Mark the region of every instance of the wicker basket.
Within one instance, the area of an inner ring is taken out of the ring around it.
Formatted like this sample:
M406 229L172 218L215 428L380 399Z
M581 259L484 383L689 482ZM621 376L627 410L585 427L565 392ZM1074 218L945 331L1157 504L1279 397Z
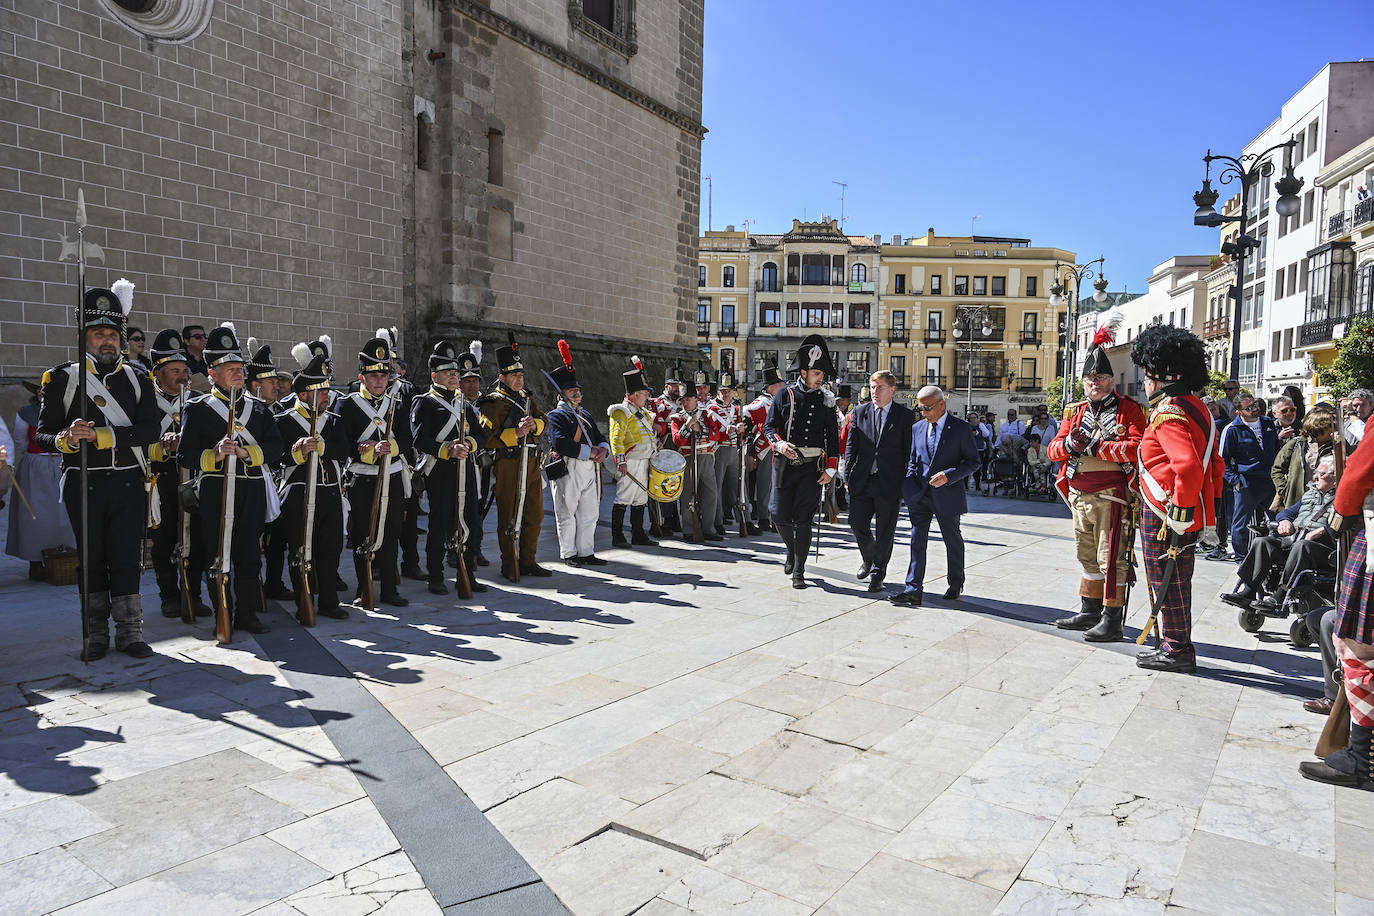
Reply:
M56 586L68 586L75 585L78 580L78 553L74 548L64 547L43 549L42 556L48 582Z

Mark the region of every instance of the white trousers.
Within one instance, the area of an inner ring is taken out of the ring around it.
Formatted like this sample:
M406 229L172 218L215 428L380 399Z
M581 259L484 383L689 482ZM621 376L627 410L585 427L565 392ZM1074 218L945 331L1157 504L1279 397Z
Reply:
M617 478L615 504L635 507L647 504L648 498L646 488L649 482L649 459L628 458L626 462L625 473ZM628 478L630 476L637 480L638 484Z
M597 479L601 466L590 460L567 459L568 474L552 482L552 493L560 555L564 559L574 556L589 556L595 553L595 530L599 514Z

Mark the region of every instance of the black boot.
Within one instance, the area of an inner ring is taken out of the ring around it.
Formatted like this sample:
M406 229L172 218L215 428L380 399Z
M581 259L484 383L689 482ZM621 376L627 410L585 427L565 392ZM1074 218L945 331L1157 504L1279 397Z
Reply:
M613 504L611 523L612 541L613 547L628 547L630 542L626 538L623 530L626 511L626 505Z
M632 536L631 543L638 546L648 546L655 547L659 545L644 531L645 506L631 506L630 513Z
M1302 762L1299 766L1301 775L1308 779L1337 786L1374 791L1374 751L1371 747L1371 737L1374 733L1370 727L1358 725L1352 722L1350 729L1350 741L1347 747L1329 755L1321 762Z
M1084 634L1084 640L1091 642L1117 642L1123 639L1124 608L1107 606L1102 609L1101 620Z
M791 572L791 583L793 588L798 590L807 588L808 585L805 579L805 555L803 554L793 565Z
M787 555L784 567L784 574L792 576L796 564L795 535L794 525L778 522L777 530L781 537L787 550Z
M1081 596L1081 607L1079 613L1072 616L1055 621L1056 628L1077 631L1085 631L1091 629L1099 623L1102 617L1103 607L1103 599Z
M1247 583L1241 582L1233 592L1220 595L1223 601L1236 607L1249 609L1257 596L1256 590Z

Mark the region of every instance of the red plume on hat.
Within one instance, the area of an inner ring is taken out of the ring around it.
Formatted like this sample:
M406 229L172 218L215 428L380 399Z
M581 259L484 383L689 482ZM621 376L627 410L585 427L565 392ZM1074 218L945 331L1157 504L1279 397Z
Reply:
M513 331L508 331L509 347L518 354L519 345Z
M639 356L633 355L631 358L632 365L640 372L644 372L644 366Z
M1097 347L1104 346L1112 346L1115 342L1117 331L1124 321L1124 311L1118 306L1099 313L1097 320L1097 327L1093 340L1093 346Z
M573 365L572 352L569 344L563 339L558 339L557 346L565 367L571 372L574 368Z

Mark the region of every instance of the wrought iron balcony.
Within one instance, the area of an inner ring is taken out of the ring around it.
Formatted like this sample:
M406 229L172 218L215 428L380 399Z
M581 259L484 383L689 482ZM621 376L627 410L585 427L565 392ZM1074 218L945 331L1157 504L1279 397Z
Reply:
M1020 377L1015 380L1015 389L1020 392L1036 391L1041 389L1042 385L1042 380L1038 377Z
M909 338L909 331L904 327L895 327L888 330L887 339L889 343L897 343L904 344L908 342Z
M718 332L718 337L722 338L726 337L737 338L738 336L736 323L732 322L730 323L721 323Z
M916 377L916 381L922 386L933 385L944 389L948 389L945 380L940 374L932 373L927 373Z
M711 322L709 321L699 321L697 323L697 333L698 337L705 337L709 338Z
M1205 339L1213 339L1229 335L1231 330L1231 318L1228 314L1205 320L1202 337Z
M1040 346L1042 341L1042 334L1038 331L1021 330L1019 342L1022 347L1029 346Z
M1340 213L1334 214L1328 218L1328 223L1326 237L1328 239L1334 238L1346 234L1351 230L1353 221L1351 211L1346 211Z
M972 377L972 387L976 389L988 389L999 390L1003 388L1003 380L1001 376L995 375L990 376L974 374ZM967 375L962 381L965 386L969 384Z
M1353 227L1358 227L1369 222L1374 221L1374 195L1358 202L1355 207L1353 213Z
M947 331L943 328L927 328L924 333L924 341L926 344L943 345L947 342Z

